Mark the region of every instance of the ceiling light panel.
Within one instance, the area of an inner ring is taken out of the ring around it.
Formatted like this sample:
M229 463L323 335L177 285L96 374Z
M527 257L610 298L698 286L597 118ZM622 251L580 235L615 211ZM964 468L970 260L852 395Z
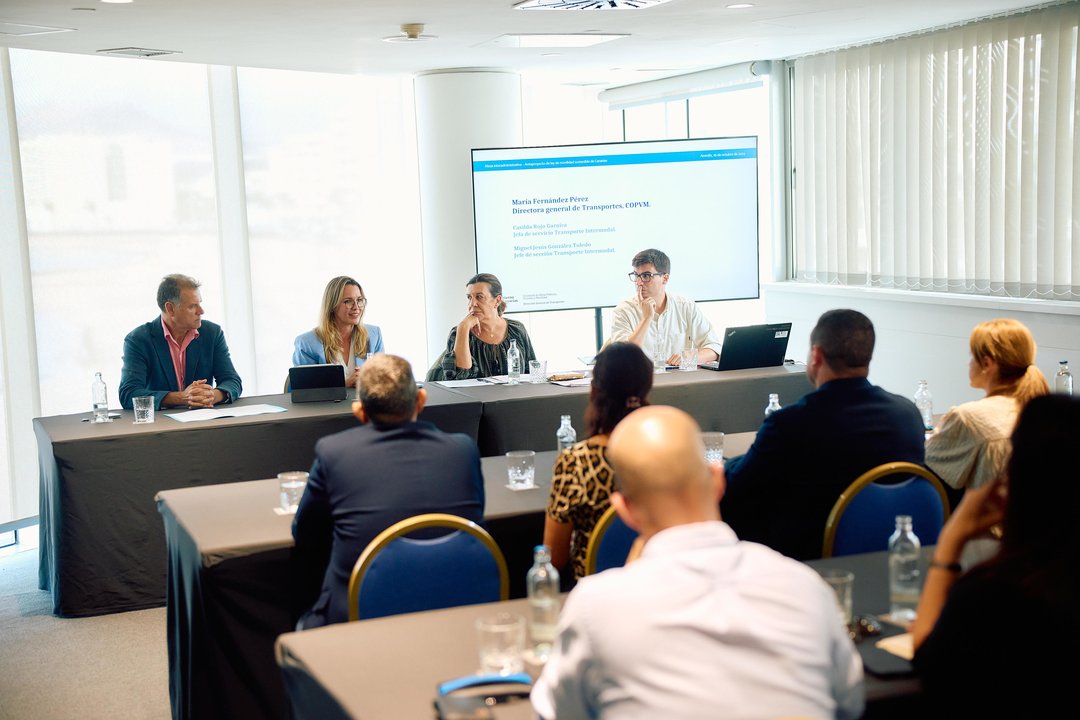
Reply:
M511 34L499 36L485 45L491 45L499 47L516 48L577 48L588 47L631 36L626 34L579 33L581 34Z
M519 10L640 10L663 4L671 0L524 0L513 7Z

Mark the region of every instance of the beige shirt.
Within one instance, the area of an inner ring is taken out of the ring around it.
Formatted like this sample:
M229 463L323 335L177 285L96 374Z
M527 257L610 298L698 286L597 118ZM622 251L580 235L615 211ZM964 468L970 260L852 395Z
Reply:
M665 359L690 347L700 350L706 348L712 349L719 356L722 346L711 325L692 300L667 292L667 304L663 313L654 315L641 347L648 358L654 359L658 356ZM614 312L612 330L608 343L629 340L643 318L641 306L636 297L619 303Z
M998 394L954 407L944 416L938 428L927 441L925 463L948 484L957 489L979 487L1003 473L1011 451L1011 436L1019 411L1015 398Z

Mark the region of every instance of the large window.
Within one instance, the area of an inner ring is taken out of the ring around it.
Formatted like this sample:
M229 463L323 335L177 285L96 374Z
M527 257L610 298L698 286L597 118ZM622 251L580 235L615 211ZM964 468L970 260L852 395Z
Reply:
M794 68L794 131L796 183L794 214L797 278L803 281L1051 299L1080 300L1080 132L1077 81L1077 35L1080 5L1073 3L1037 12L967 25L956 29L798 60Z
M132 328L159 315L154 293L162 275L179 271L199 278L208 319L221 314L221 269L208 109L206 70L203 66L13 50L11 61L23 175L42 411L46 416L88 410L93 372L101 370L108 386L111 404L117 407L123 338Z
M369 301L363 321L382 327L386 351L406 357L420 374L429 363L424 330L424 302L415 131L403 118L412 118L412 85L408 80L249 69L238 70L247 206L259 393L280 392L291 362L294 338L317 325L324 286L334 276L345 275L358 279Z

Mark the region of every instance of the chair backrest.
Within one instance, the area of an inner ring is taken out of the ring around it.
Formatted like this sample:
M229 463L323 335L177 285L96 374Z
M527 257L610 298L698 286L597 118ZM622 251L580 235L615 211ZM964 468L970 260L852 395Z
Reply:
M625 562L638 533L623 522L613 507L609 507L598 520L590 537L586 550L585 573L589 575L611 568L624 566Z
M504 600L508 598L508 572L503 554L489 534L475 523L455 515L432 513L408 518L389 527L372 540L356 561L349 581L349 619L354 620L463 605ZM449 532L436 537L420 539L404 537L416 531L441 527Z
M287 395L290 391L291 383L289 375L287 374L284 384L284 388L283 392Z
M934 544L949 514L949 503L942 482L933 472L922 466L907 462L884 463L864 473L845 490L835 504L826 523L823 545L822 558L885 550L897 515L910 515L913 520L913 530L924 545ZM908 476L907 480L894 484L882 484L876 481L895 475Z

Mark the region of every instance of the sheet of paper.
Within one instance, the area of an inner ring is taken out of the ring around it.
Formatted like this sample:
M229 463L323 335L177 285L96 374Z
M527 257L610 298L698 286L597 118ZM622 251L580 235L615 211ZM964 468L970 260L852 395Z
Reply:
M591 378L581 378L577 379L560 381L548 381L553 384L565 387L587 387L591 385Z
M242 417L285 412L287 408L266 404L240 406L226 405L213 408L206 408L174 413L165 413L166 416L183 423L197 421L201 421L231 417Z
M912 660L914 654L913 641L913 637L911 633L906 633L882 639L876 642L874 646L908 661Z
M475 387L483 386L489 384L479 379L446 380L438 381L435 384L450 388Z

